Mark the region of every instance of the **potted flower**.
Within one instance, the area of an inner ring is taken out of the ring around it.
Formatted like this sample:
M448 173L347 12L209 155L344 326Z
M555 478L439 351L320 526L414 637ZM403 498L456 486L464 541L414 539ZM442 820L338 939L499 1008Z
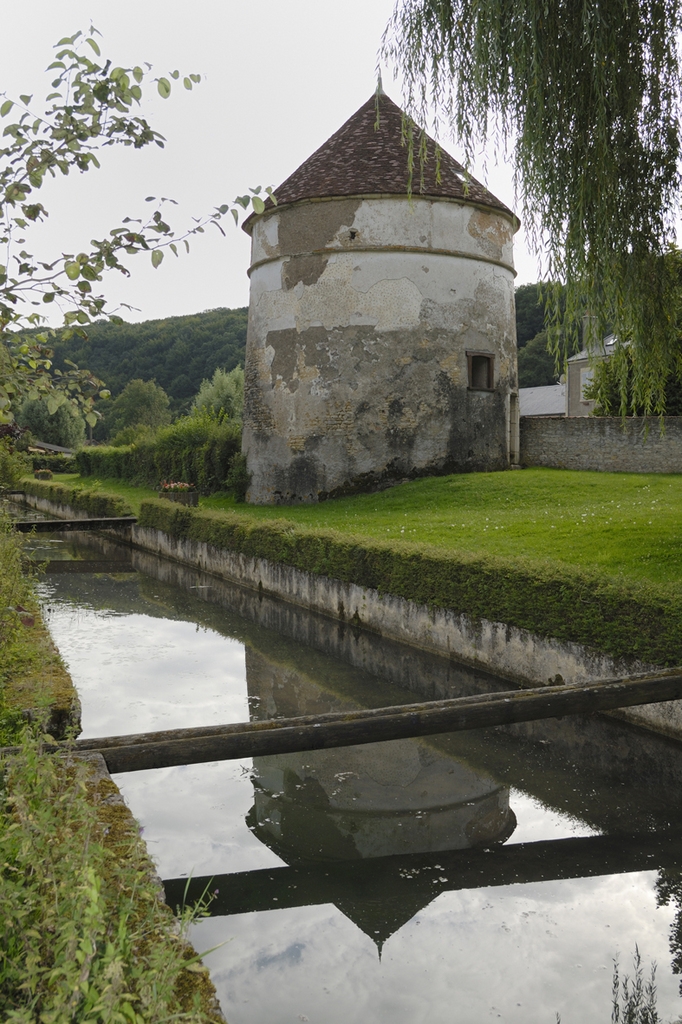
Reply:
M194 484L178 481L170 481L162 480L159 486L158 497L192 506L198 506L198 492Z

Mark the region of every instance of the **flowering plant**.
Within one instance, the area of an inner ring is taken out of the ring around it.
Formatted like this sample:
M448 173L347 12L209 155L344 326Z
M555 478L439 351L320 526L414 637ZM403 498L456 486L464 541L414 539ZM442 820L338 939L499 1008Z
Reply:
M162 480L159 486L161 491L169 491L184 492L197 490L196 489L195 485L191 483L175 481L168 481Z

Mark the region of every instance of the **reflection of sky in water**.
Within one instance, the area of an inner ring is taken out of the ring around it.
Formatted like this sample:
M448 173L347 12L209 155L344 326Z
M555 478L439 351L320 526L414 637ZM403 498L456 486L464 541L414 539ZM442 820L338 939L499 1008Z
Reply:
M622 967L628 971L636 942L647 961L658 960L659 1009L666 1020L678 1013L677 981L669 970L668 929L674 912L669 908L655 909L653 872L442 893L386 941L380 962L373 941L331 904L203 920L195 927L193 939L198 951L226 943L207 958L229 1024L288 1024L307 1019L312 1024L478 1024L489 1019L525 1024L553 1024L558 1011L564 1024L608 1024L612 960L619 953ZM160 608L153 614L100 611L62 601L51 579L44 586L50 629L82 695L84 735L96 736L248 719L243 646L234 640L179 618L164 618ZM116 780L139 820L162 877L243 871L279 865L281 860L255 837L243 820L254 801L248 761L188 766L118 776ZM519 820L511 843L593 834L594 830L577 820L547 808L530 795L512 789L509 802Z
M244 682L244 645L192 623L136 614L126 615L50 603L47 618L50 629L78 687L83 707L83 737L89 737L206 725L249 719Z
M196 928L193 940L197 949L206 949L224 941L228 945L206 957L230 1024L287 1024L305 1017L313 1024L346 1024L349 1020L368 1024L478 1024L489 1019L524 1024L554 1024L557 1011L565 1024L606 1024L610 1019L611 957L620 949L622 966L628 966L634 941L659 961L659 1006L666 1020L676 1007L676 982L669 978L666 934L671 912L655 909L652 891L653 874L635 874L601 879L543 883L442 894L386 942L380 964L372 942L331 906L310 907L223 919L208 919Z

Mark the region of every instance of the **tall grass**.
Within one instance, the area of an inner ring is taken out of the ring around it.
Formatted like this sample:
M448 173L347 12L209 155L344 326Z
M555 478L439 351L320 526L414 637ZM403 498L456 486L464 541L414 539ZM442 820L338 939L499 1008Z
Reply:
M0 820L0 920L3 926L0 947L0 1018L8 1024L78 1024L160 1024L167 1021L203 1022L221 1020L206 974L186 942L187 916L178 925L160 897L158 881L126 807L110 797L114 787L108 779L94 780L88 763L68 756L58 757L41 752L40 742L26 732L20 753L6 763ZM207 990L191 982L205 980Z

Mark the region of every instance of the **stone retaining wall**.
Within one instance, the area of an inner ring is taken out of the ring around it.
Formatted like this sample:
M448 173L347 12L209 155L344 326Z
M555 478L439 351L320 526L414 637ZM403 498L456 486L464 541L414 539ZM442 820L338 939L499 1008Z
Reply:
M657 473L682 473L682 417L666 417L664 434L661 434L659 419L655 417L622 419L618 417L522 417L520 429L520 463L525 466L618 472Z

